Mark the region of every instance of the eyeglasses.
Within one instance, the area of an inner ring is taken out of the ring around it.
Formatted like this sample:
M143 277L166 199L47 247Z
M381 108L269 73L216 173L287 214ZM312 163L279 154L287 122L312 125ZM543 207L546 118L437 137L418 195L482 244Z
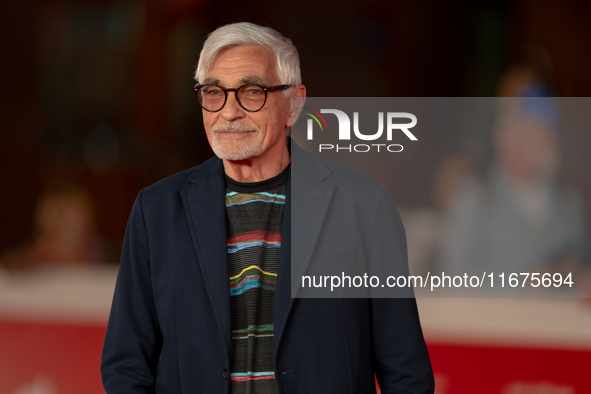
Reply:
M193 89L196 94L198 100L203 109L209 112L218 112L223 108L227 100L228 92L235 92L237 101L242 108L249 112L256 112L262 109L265 104L267 99L268 91L285 90L291 87L291 85L280 85L269 87L263 87L256 85L246 84L234 89L224 89L216 85L211 84L207 85L201 85L197 84Z

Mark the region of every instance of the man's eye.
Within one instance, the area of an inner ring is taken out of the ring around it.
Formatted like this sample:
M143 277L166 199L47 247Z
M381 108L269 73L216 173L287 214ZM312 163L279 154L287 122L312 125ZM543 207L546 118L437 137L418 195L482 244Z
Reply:
M258 88L252 87L254 88L247 88L246 90L246 94L250 96L254 96L259 95L262 93L262 90Z
M210 96L215 96L223 94L222 90L218 88L208 88L204 89L204 94Z

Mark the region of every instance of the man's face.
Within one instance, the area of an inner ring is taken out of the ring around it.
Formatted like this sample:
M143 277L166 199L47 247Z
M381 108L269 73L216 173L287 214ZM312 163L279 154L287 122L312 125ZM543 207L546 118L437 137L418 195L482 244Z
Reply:
M290 99L284 95L284 91L269 91L267 97L267 102L259 112L249 112L243 109L238 103L234 92L228 92L228 98L223 108L217 112L210 112L203 110L203 120L209 142L215 154L223 160L243 160L255 157L273 157L285 149L285 132L287 127L291 126L290 119ZM238 88L245 84L253 84L268 87L282 84L276 74L276 60L272 53L264 47L256 46L241 46L222 50L217 54L205 79L201 84L215 84L223 88Z

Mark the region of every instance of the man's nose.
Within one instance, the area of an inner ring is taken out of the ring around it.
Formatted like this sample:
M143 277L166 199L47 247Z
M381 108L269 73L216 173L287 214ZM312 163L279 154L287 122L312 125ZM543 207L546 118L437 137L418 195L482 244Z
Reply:
M220 116L225 120L230 122L239 119L246 117L246 111L242 108L238 102L237 97L237 92L231 91L227 92L228 96L225 104L220 113Z

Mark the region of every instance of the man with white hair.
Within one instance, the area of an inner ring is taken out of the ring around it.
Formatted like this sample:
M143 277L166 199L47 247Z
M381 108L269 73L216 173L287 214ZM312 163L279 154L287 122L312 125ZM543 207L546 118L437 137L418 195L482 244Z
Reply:
M374 373L383 392L433 393L433 377L414 299L291 299L291 183L290 164L293 151L306 155L287 137L299 110L292 110L291 97L303 99L307 93L301 82L298 52L290 40L271 29L244 22L220 27L208 36L199 59L194 90L201 105L206 133L215 157L198 166L165 179L141 191L132 210L128 224L118 280L104 346L101 370L106 393L375 393ZM326 212L327 206L338 207L347 198L347 185L338 179L346 178L350 171L310 157L302 171L308 181L303 199L312 198L306 214L325 218L321 231L328 231L331 213ZM380 228L371 228L377 208L389 209L399 231L403 231L398 214L382 186L365 176L356 175L367 198L376 202L378 208L358 206L359 229L368 235ZM403 237L391 243L406 265ZM371 242L365 246L371 255Z

